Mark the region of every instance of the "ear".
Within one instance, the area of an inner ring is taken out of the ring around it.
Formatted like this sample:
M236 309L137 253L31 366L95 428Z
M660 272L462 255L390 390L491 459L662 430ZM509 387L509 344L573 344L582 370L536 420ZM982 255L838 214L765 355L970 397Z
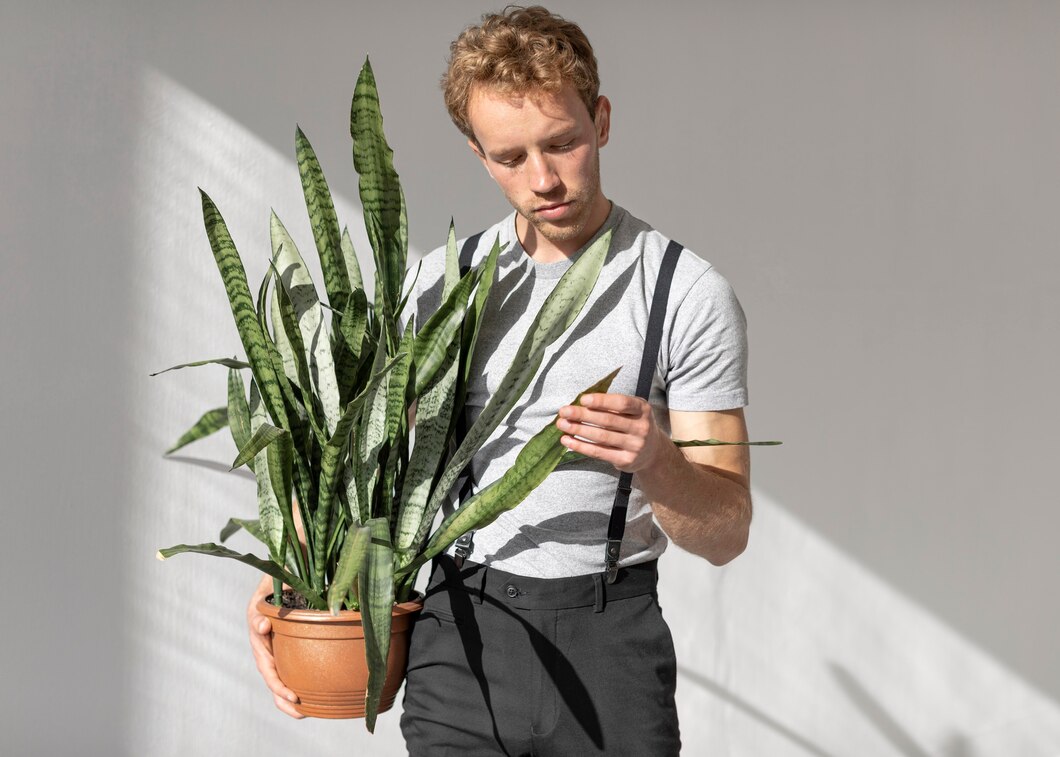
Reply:
M598 147L602 147L607 144L609 137L611 109L611 104L606 96L602 95L598 97L594 119L598 142Z
M469 138L467 142L468 145L474 154L478 157L491 179L493 178L483 152L475 140Z

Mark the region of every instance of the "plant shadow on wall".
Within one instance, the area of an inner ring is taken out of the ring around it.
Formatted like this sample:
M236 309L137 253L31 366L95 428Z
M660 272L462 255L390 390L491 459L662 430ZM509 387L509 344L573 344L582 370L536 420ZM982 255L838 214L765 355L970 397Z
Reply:
M217 364L228 368L227 403L206 412L167 453L228 427L238 450L231 471L247 466L257 484L257 518L230 518L217 542L160 549L160 560L182 553L206 554L248 563L273 579L273 595L258 608L272 618L274 655L280 679L300 696L299 711L319 717L363 717L373 731L377 714L391 707L407 663L408 625L423 603L412 592L419 569L467 531L480 528L520 503L556 466L582 457L563 447L554 418L523 446L511 468L501 478L477 492L432 530L435 518L474 455L506 418L540 369L547 348L573 325L593 289L608 252L611 234L606 232L582 254L558 282L532 322L498 388L466 433L459 433L476 341L496 274L500 240L477 266L460 269L455 231L450 224L441 306L420 325L402 316L408 300L407 224L403 194L384 133L374 75L366 60L354 90L350 126L365 227L375 265L373 302L369 302L349 232L341 230L328 185L310 142L297 128L295 153L327 296L325 305L286 226L272 213L270 266L254 297L240 256L216 203L201 189L205 228L247 358L204 359L166 370ZM221 545L242 528L268 549L268 558L238 553ZM581 392L606 392L618 369ZM324 636L307 652L298 652L303 636ZM681 445L728 444L717 440L692 440ZM242 375L250 370L249 392Z

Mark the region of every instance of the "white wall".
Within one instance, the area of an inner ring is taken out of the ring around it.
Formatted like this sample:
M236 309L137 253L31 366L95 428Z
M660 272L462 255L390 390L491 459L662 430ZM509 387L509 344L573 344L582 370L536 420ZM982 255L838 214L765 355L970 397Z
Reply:
M1060 614L1053 585L1060 569L1050 463L1058 450L1056 244L1060 233L1060 8L1052 3L832 3L629 3L553 5L584 26L595 44L614 112L612 140L603 153L607 195L712 261L734 284L751 322L751 434L787 442L755 453L756 521L748 554L720 571L675 551L664 560L663 602L679 646L686 755L1054 755L1060 752ZM152 559L157 546L210 538L226 518L253 503L249 482L203 466L161 459L161 452L201 411L220 403L223 372L201 368L149 379L147 373L189 359L239 351L201 226L196 185L218 201L247 259L266 248L269 206L310 246L291 151L296 121L311 136L349 224L356 226L356 181L349 159L348 98L365 53L373 57L389 136L408 195L412 245L420 252L441 242L450 217L469 234L507 210L447 120L436 86L450 38L488 7L456 1L421 11L340 3L95 3L8 4L0 10L0 341L5 543L0 562L13 590L0 630L5 643L0 717L11 754L272 754L291 749L403 754L394 716L384 716L373 739L355 723L290 722L272 710L247 653L241 614L252 576L247 568L188 557L162 565ZM184 457L228 463L231 446L218 438Z

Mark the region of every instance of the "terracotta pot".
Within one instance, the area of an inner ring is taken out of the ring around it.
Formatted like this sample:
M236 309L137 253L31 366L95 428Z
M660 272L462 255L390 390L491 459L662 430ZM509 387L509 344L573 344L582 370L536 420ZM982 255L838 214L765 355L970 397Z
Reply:
M349 718L364 717L368 674L361 612L341 611L337 617L325 611L283 609L263 600L257 606L259 611L271 620L273 652L280 680L298 695L300 702L294 706L303 715L324 718ZM379 708L380 713L391 708L406 671L411 622L423 606L421 596L411 601L394 606L387 673Z

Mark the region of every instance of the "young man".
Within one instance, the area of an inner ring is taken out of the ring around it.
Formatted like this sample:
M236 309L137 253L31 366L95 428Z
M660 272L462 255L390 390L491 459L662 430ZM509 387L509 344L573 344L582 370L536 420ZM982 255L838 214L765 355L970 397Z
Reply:
M588 458L557 470L523 503L474 535L470 555L446 556L436 562L425 607L413 631L402 726L411 755L592 754L670 755L679 753L673 644L655 598L656 561L669 539L719 566L745 548L751 514L748 456L744 447L677 448L670 438L745 440L746 346L743 313L727 282L706 262L678 246L604 197L600 183L599 150L608 143L611 105L600 89L594 53L581 29L537 6L487 15L455 40L443 86L450 116L516 211L467 246L472 264L485 257L497 236L508 245L500 260L467 401L472 420L485 405L544 298L581 252L606 231L612 231L611 250L593 293L573 327L549 350L538 378L472 463L473 479L482 487L505 472L525 442L559 411L564 444ZM292 693L279 683L267 645L268 622L252 609L265 583L247 608L256 661L281 710L293 715ZM444 249L426 256L413 301L420 320L438 306L444 266ZM635 397L655 291L663 289L669 283L657 357L650 356L646 399ZM604 553L615 535L611 515L622 472L633 474L616 573ZM565 405L582 388L622 365L609 393L586 396L581 407Z

